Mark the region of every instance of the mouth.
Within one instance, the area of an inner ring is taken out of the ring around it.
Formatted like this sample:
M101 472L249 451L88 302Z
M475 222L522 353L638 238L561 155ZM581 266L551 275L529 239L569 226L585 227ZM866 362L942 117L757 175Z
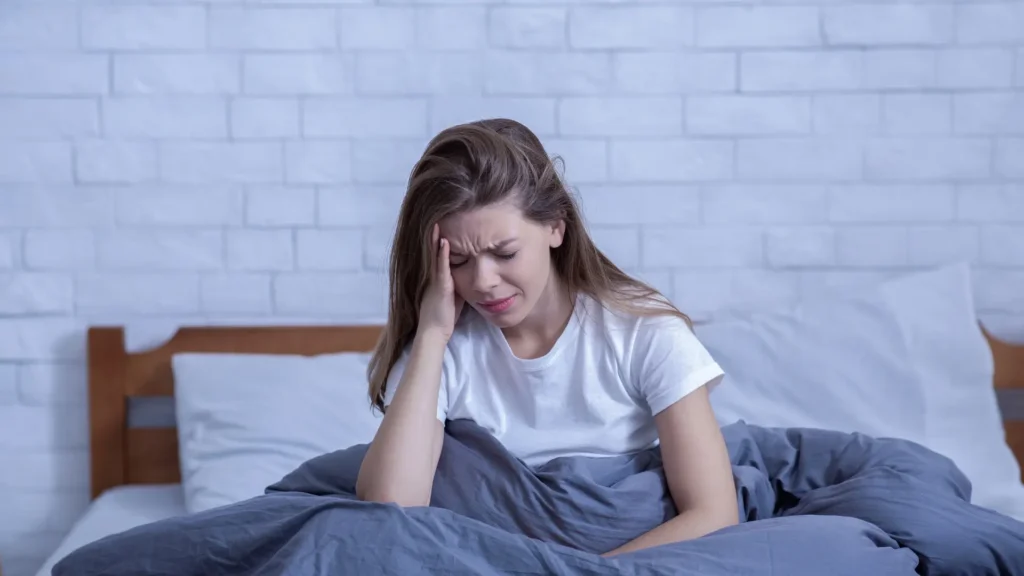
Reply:
M515 295L507 298L499 300L485 301L479 302L479 305L487 311L493 314L500 313L508 309L513 303L515 299Z

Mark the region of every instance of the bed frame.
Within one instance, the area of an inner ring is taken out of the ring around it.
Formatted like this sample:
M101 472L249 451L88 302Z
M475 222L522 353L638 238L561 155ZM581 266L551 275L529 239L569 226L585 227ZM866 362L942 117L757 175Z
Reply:
M178 444L174 425L137 427L130 425L129 405L133 400L173 397L173 381L170 361L173 354L184 352L220 352L311 355L349 351L371 351L380 334L381 326L362 325L354 326L194 327L181 328L167 341L158 347L130 354L125 347L124 329L120 327L91 327L88 332L88 362L91 468L91 494L94 499L107 489L126 484L180 483ZM995 363L994 386L999 394L1008 443L1024 470L1024 344L1011 344L998 339L982 329L990 345Z
M382 330L380 325L354 326L187 327L181 328L168 340L158 347L135 353L127 352L123 327L91 327L87 333L91 468L91 493L93 499L107 489L126 484L180 483L179 455L176 428L172 426L130 426L129 403L137 399L169 398L173 396L172 355L184 352L204 352L314 355L349 351L364 352L372 350Z

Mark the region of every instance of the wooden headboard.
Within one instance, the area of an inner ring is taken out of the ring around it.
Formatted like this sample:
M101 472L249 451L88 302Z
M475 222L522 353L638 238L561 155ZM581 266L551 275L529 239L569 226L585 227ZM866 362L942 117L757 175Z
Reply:
M993 354L995 370L994 375L994 386L997 392L1003 413L1003 420L1007 442L1013 452L1022 471L1022 480L1024 480L1024 344L1012 344L999 339L983 329Z
M189 327L180 329L159 347L131 354L126 349L123 327L92 327L87 333L91 468L91 493L93 498L112 487L128 484L180 483L180 475L177 436L175 427L129 427L128 401L135 398L173 396L172 355L184 352L204 352L314 355L349 351L364 352L372 350L381 334L382 326L358 326Z
M180 483L177 436L175 427L129 427L128 404L134 398L173 396L172 355L183 352L220 352L312 355L348 351L370 351L380 335L381 326L366 326L194 327L183 328L159 347L131 354L126 349L123 329L116 327L95 327L88 330L89 395L91 435L91 491L94 498L109 488L127 484ZM986 332L995 363L994 386L1001 395L1008 442L1024 470L1024 344L1016 345L1001 341Z

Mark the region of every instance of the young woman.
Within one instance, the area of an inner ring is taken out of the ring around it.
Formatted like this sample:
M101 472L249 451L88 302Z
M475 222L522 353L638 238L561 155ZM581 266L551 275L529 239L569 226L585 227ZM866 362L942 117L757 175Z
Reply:
M370 397L385 414L360 470L356 491L361 499L410 506L428 506L446 419L470 419L489 431L512 453L530 466L563 456L599 457L631 453L660 444L668 487L680 515L608 555L699 537L739 521L730 457L707 398L723 372L693 334L688 318L653 289L625 274L593 245L577 207L540 141L528 128L512 120L494 119L455 126L436 135L412 171L391 252L389 310L385 332L369 365Z

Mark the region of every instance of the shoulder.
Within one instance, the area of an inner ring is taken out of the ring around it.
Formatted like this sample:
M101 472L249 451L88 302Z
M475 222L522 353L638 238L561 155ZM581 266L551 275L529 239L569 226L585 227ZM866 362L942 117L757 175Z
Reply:
M638 317L635 322L635 328L637 344L641 349L666 347L680 353L707 352L699 340L688 321L680 316L666 312L659 312L649 315Z
M636 310L628 310L610 303L600 302L587 295L583 308L587 316L587 325L593 332L601 334L627 354L642 353L650 348L660 346L675 349L703 348L686 319L679 315L658 308L653 304L644 306Z
M705 384L715 385L724 372L711 354L698 338L686 318L650 307L635 312L625 311L612 305L603 305L596 317L609 341L617 348L628 379L632 385L648 403L655 414L677 400Z
M669 362L687 366L702 366L716 363L695 333L687 318L652 305L633 310L629 310L607 303L600 302L588 296L582 308L587 316L583 323L591 341L599 340L614 351L615 356L632 372L643 369L653 363Z

